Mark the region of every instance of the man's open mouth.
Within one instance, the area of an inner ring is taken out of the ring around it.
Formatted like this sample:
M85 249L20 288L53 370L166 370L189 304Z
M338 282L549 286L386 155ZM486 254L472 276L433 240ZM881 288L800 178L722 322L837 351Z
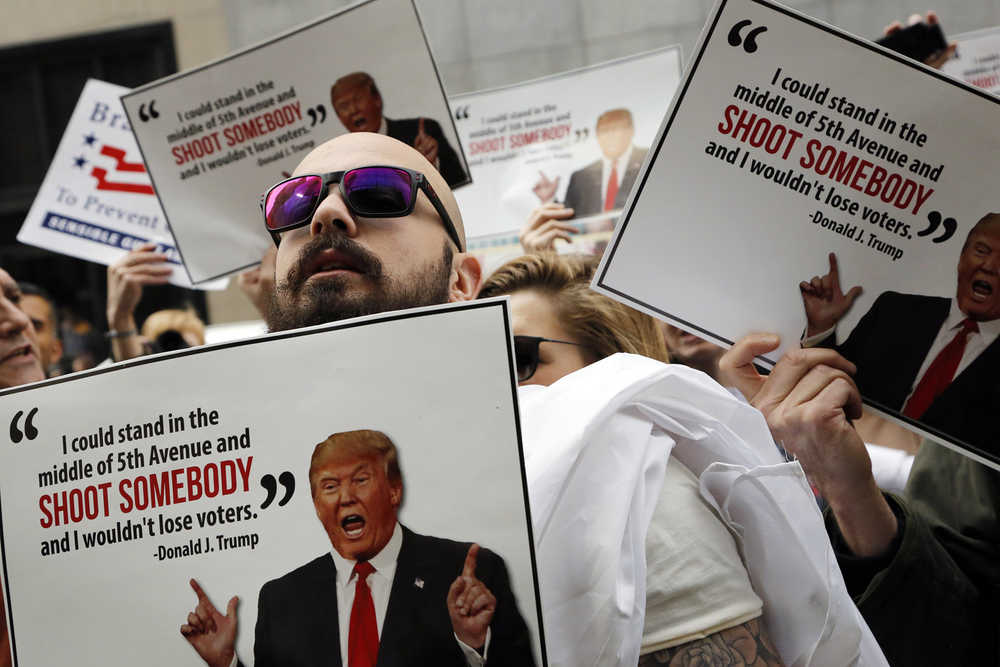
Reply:
M0 358L0 363L30 355L32 352L30 344L25 344L16 348Z
M307 275L311 276L318 273L333 271L343 270L363 273L364 271L360 263L351 256L341 251L335 250L326 250L318 254L309 264Z
M363 533L366 522L364 518L359 515L354 514L346 516L341 522L341 525L348 538L357 538Z
M357 117L352 121L355 128L359 128L364 127L367 123L367 119L362 116L361 117Z
M974 280L972 283L972 290L975 295L982 297L987 297L992 296L994 289L992 285L989 282L981 280Z

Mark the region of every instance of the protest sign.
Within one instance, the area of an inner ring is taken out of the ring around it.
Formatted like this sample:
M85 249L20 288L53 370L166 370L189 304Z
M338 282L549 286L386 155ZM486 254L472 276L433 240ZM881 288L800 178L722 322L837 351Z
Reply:
M781 333L783 346L763 360L771 364L806 332L809 344L834 345L834 327L839 350L858 365L856 381L869 404L941 440L997 462L1000 427L994 418L1000 403L994 368L1000 359L1000 344L990 345L951 382L936 386L937 400L914 407L911 395L940 348L931 345L940 336L946 344L965 315L983 321L982 349L1000 317L1000 283L984 256L966 253L966 238L986 213L999 210L995 175L1000 165L1000 136L995 131L999 99L929 68L766 0L722 0L714 11L654 147L648 171L641 175L593 283L596 289L724 345L753 330ZM974 239L995 228L978 227Z
M955 55L942 66L942 71L965 81L970 84L984 89L994 94L1000 94L1000 27L996 27L957 35L950 38L958 44Z
M456 193L470 238L500 235L485 242L487 247L497 247L500 238L520 229L536 206L553 200L574 208L576 220L594 218L594 225L578 224L580 233L593 233L596 225L608 237L681 76L681 48L675 46L505 87L450 97L462 144L469 159L473 184ZM602 172L604 163L614 159L618 168L612 198L606 199L609 174Z
M318 459L312 480L308 474L315 446L333 434L370 428L385 433L396 445L402 481L399 517L403 532L378 654L404 653L420 664L435 664L441 646L456 651L445 595L462 570L470 547L438 538L481 544L475 573L497 599L489 651L498 658L517 644L524 651L503 664L545 663L518 417L507 301L494 300L389 314L158 356L3 392L4 418L11 428L0 449L0 506L5 590L12 650L19 666L83 663L126 666L144 662L192 666L205 664L179 630L199 601L188 580L195 579L222 614L232 596L238 596L236 654L248 666L256 655L272 654L272 664L292 664L281 643L325 655L337 651L337 599L331 548L363 558L364 541L393 533L383 521L400 496L369 496L364 482L384 484L379 468L365 477L354 468L357 455ZM321 570L311 594L284 588ZM302 604L283 610L266 605L283 591ZM302 622L301 637L264 630ZM339 515L325 502L344 485ZM340 476L327 465L351 467L350 475ZM261 586L291 572L297 573L269 585L267 600ZM322 618L319 628L302 617ZM345 444L358 448L356 433Z
M190 276L195 284L257 264L271 240L265 232L259 206L260 194L287 176L310 150L329 139L349 131L384 132L415 147L429 157L453 188L468 182L468 170L457 139L449 108L412 0L368 0L210 64L153 82L121 97Z
M92 79L86 83L37 195L17 236L18 241L75 257L107 265L112 263L129 251L147 242L154 242L175 269L169 281L183 287L192 287L141 158L132 131L118 98L127 88ZM202 287L221 290L229 281L223 280Z

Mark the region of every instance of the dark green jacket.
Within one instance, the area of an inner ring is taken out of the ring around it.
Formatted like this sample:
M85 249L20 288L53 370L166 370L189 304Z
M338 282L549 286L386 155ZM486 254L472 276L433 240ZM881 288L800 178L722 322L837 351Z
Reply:
M848 555L831 516L827 524L850 591L892 666L1000 665L1000 476L998 472L935 443L924 441L914 463L903 497L887 496L903 527L892 552L882 559L857 559Z

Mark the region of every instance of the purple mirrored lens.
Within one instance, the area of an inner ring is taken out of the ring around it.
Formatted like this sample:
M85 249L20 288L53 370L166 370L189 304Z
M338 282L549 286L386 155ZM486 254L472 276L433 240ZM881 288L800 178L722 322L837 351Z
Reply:
M362 167L346 172L343 181L343 188L352 209L361 216L368 215L375 217L388 217L407 214L411 209L412 183L410 174L402 170L389 167Z
M285 228L298 222L309 216L320 194L322 187L322 180L320 176L311 175L301 177L284 182L274 187L268 192L265 202L265 218L268 229L275 231Z

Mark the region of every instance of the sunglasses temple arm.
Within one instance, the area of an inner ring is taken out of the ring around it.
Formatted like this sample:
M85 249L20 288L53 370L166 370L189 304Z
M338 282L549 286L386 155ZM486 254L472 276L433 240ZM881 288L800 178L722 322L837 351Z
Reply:
M454 241L460 252L464 252L465 249L458 236L457 230L450 216L426 177L423 177L420 184L428 198L445 225L449 234L450 238Z

